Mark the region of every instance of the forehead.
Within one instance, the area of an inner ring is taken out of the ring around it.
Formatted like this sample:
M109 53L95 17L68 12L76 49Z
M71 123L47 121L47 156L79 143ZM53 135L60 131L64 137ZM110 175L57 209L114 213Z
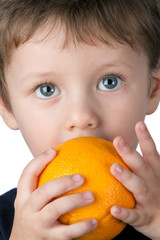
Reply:
M15 71L15 69L18 69L18 74L22 76L25 72L27 73L39 71L39 69L50 72L52 71L73 72L74 69L86 69L86 71L93 69L100 69L104 67L109 68L119 68L127 69L128 71L133 69L139 71L145 71L148 75L148 60L146 56L141 52L136 51L127 44L121 44L114 40L109 36L107 40L108 44L98 42L94 45L82 42L77 42L75 43L71 36L67 44L64 48L63 42L64 44L65 35L64 31L57 31L59 32L52 31L46 38L46 32L39 31L27 42L22 45L13 52L10 64L8 66L10 70Z
M59 43L59 48L62 49L66 48L69 46L74 45L75 47L80 44L87 44L91 46L100 46L107 45L114 48L114 46L118 44L122 45L126 45L130 46L134 50L138 52L143 52L143 47L138 44L137 40L132 39L132 44L122 39L121 40L115 37L115 38L108 32L103 29L97 29L93 27L92 31L91 32L87 31L77 32L71 29L67 29L67 26L57 20L53 26L52 22L48 22L48 25L41 25L31 37L25 42L45 43L49 44L49 42L55 42L57 47Z
M35 44L44 45L45 49L51 46L58 49L60 51L62 51L68 49L79 48L79 46L86 45L90 46L101 47L99 48L106 46L117 50L117 45L119 44L120 49L122 46L127 46L131 48L139 54L145 54L145 53L142 48L138 45L136 41L135 42L132 46L128 43L124 42L123 40L121 41L116 40L109 34L103 30L99 28L98 32L92 30L92 33L80 33L80 36L77 36L76 33L71 31L71 29L66 29L66 25L62 23L57 20L53 25L51 20L49 20L46 24L38 26L40 27L32 34L30 38L23 41L15 48L11 50L11 53L8 59L8 64L13 54L13 53L17 51L17 49L22 48L25 46L30 46L27 44Z
M33 35L30 39L26 41L18 47L15 51L21 49L32 47L45 47L45 49L49 48L56 49L60 52L71 51L73 50L77 52L81 48L86 48L91 49L94 47L98 49L109 49L113 51L117 51L117 52L126 50L131 52L138 56L144 55L145 57L145 54L141 48L137 46L137 47L133 48L127 43L123 42L119 42L111 37L112 36L104 32L104 39L99 39L96 35L94 36L89 36L88 39L77 39L69 30L66 36L66 28L61 25L57 23L53 28L49 25L46 29L46 27L39 28Z
M106 43L100 41L97 38L88 40L88 42L81 41L77 41L73 38L72 34L68 35L66 40L66 33L64 29L62 28L57 27L50 31L50 33L48 29L39 29L28 41L21 45L16 49L13 52L12 56L17 56L18 53L20 53L24 52L28 50L38 50L42 52L44 55L44 52L48 53L48 51L55 51L60 55L63 53L69 52L73 52L77 54L83 50L86 54L87 56L87 51L88 52L92 53L93 51L97 50L97 54L100 53L108 51L113 53L121 58L121 60L125 59L126 55L129 58L129 55L133 57L139 58L143 57L146 62L147 58L147 57L142 50L132 48L129 44L125 43L120 43L113 39L110 35L106 35L105 37L106 39ZM121 55L123 51L125 55ZM109 58L111 57L110 55Z

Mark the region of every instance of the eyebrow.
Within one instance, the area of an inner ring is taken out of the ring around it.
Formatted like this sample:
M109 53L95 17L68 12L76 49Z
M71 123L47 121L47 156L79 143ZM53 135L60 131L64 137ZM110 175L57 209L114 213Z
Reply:
M56 75L52 72L30 72L25 75L21 77L20 76L20 81L25 81L34 77L37 78L41 77L48 78L50 76Z
M25 75L21 77L20 76L20 81L25 81L30 79L33 80L33 78L43 78L41 77L45 78L52 77L58 75L53 71L50 71L46 72L30 72ZM115 60L115 61L107 63L104 63L99 66L99 69L97 66L98 71L105 68L122 67L124 67L128 69L133 69L133 66L126 62L121 62L117 60Z
M116 60L115 61L105 64L104 65L108 67L113 67L124 66L130 69L134 68L133 67L130 63L124 61L120 61Z
M100 66L98 69L99 70L108 69L108 71L111 69L113 69L113 71L116 71L117 68L117 71L122 70L129 71L133 70L133 65L129 63L126 62L114 61L115 62L105 63L101 65Z

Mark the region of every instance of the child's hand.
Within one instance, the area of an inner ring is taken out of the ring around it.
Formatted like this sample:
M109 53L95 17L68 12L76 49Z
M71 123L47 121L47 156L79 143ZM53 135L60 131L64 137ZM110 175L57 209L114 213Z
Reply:
M160 174L160 157L157 151L154 143L144 123L140 122L136 126L136 132L137 136L143 156L143 157L137 152L130 147L123 141L121 137L117 137L114 141L114 145L116 149L123 159L126 164L128 165L132 172L130 172L117 164L112 165L111 170L112 174L129 190L133 193L136 201L135 209L129 209L123 208L116 206L112 207L111 211L112 215L121 220L133 226L137 230L152 239L160 239Z
M54 240L66 240L76 238L88 233L93 230L96 226L95 221L91 219L87 219L81 222L75 224L69 225L64 225L59 222L58 221L59 216L69 211L92 203L94 199L93 194L89 192L85 192L68 196L62 197L58 199L54 200L54 198L72 189L77 188L83 184L83 177L79 175L68 176L51 181L46 183L37 189L36 190L38 177L47 164L56 156L55 150L50 150L30 162L23 172L18 185L18 190L17 197L15 203L15 216L12 233L11 234L10 240L39 240L43 239L50 240L50 239Z

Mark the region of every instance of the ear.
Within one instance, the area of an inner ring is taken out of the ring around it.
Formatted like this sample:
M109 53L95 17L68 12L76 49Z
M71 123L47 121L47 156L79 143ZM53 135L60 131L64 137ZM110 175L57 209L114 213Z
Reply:
M0 96L0 114L4 121L8 127L14 130L18 130L18 128L19 130L18 125L14 116L12 112L8 110L4 103L3 102L2 98Z
M158 69L157 70L153 72L151 82L151 88L149 98L147 113L148 115L151 114L156 111L157 108L159 104L160 98L160 68Z

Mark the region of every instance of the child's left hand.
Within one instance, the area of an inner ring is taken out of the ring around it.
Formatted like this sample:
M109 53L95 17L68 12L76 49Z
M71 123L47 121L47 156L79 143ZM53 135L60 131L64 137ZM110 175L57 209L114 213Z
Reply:
M136 204L134 209L128 209L117 206L112 207L111 210L112 215L117 218L128 224L132 225L135 229L150 238L156 240L160 239L160 174L160 156L157 151L154 142L149 133L146 127L143 122L137 123L135 128L137 136L143 156L140 155L137 151L133 149L120 137L116 137L113 142L114 145L117 151L123 159L128 166L132 172L129 171L123 168L117 163L113 164L111 168L111 172L128 190L132 192L136 200Z

